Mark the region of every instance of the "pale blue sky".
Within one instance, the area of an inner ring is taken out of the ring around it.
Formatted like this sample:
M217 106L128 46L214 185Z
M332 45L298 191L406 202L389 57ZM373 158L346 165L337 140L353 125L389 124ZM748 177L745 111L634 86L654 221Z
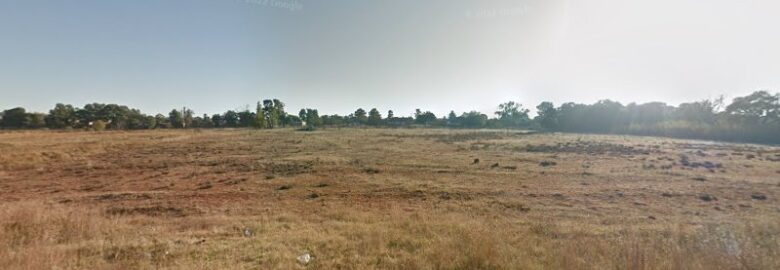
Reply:
M46 111L59 101L80 106L88 102L121 103L151 113L166 112L175 107L189 106L199 113L214 113L251 106L261 98L276 97L285 101L293 112L303 107L319 108L322 113L347 114L358 107L396 110L396 115L410 115L416 107L437 112L478 110L488 113L501 101L516 100L531 108L543 100L589 102L608 97L622 102L662 100L673 104L723 95L732 97L760 89L780 90L780 15L780 5L777 1L609 0L536 0L518 1L452 0L413 1L409 0L319 0L0 0L0 108L23 106L36 111Z

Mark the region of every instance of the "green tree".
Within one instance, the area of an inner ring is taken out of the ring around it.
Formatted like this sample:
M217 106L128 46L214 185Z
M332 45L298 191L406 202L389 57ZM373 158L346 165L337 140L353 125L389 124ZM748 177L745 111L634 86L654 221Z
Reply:
M747 119L760 122L765 124L770 123L777 123L780 119L780 94L773 95L765 91L757 91L747 96L735 98L732 103L727 106L725 112L727 114L741 116Z
M272 129L277 127L280 119L281 113L278 108L281 107L275 103L279 100L272 99L268 99L263 101L263 109L266 120L267 127ZM283 108L283 105L280 106Z
M2 127L5 128L17 129L24 128L28 124L28 120L27 113L25 109L20 107L15 108L3 111L3 116Z
M447 125L450 126L460 126L461 123L459 118L454 111L452 111L448 114L447 121Z
M77 121L76 114L76 109L71 105L67 105L59 103L48 113L45 119L47 126L52 129L61 129L70 127L74 127Z
M499 121L503 127L512 128L517 128L528 124L530 120L528 114L529 110L525 109L518 103L511 101L499 105L499 110L494 113L499 117Z
M369 112L367 120L368 125L374 126L378 126L379 125L382 123L382 117L380 113L376 108L372 108Z
M192 127L197 128L209 128L213 127L213 123L211 117L207 114L203 114L202 116L196 117L193 120Z
M46 115L41 113L30 113L28 114L27 115L26 126L24 127L28 128L37 129L46 127L46 124L45 119Z
M610 133L617 132L629 124L629 121L623 121L625 114L625 108L621 103L609 100L602 100L590 106L586 111L586 118L584 131L589 132Z
M417 124L426 125L426 126L430 125L435 122L437 118L435 114L429 111L423 112L420 109L416 109L415 114L415 121Z
M543 129L548 130L556 130L558 127L558 113L553 103L545 101L541 103L536 107L537 111L537 116L535 119Z
M473 111L465 113L461 116L463 126L469 128L482 128L486 126L488 119L486 115L476 111Z
M224 119L224 117L220 114L215 114L211 116L212 126L216 128L223 127L225 126Z
M169 114L169 121L170 123L173 128L184 128L185 122L184 124L183 115L179 110L173 109Z
M343 126L343 125L347 124L348 120L346 117L338 115L323 115L321 118L323 125L328 126Z
M298 114L298 116L299 116L301 120L305 122L306 120L306 109L301 109Z
M300 120L304 122L307 127L313 128L318 127L322 125L322 122L318 112L316 109L311 109L307 108L305 109L300 109L299 114Z
M204 123L202 127L210 128L214 128L213 121L209 115L207 114L203 114L203 121Z
M184 128L188 128L193 125L191 124L193 123L194 117L193 118L194 113L191 109L184 107L182 110L182 127Z
M714 102L709 100L705 100L703 101L680 104L674 113L676 119L677 119L689 122L698 122L710 124L713 124L715 120L715 114L716 106Z
M266 112L261 102L257 102L256 109L256 113L255 117L256 117L255 123L255 127L258 128L263 129L268 127L267 123Z
M155 128L171 128L172 126L169 120L169 118L161 114L157 114L154 118L156 123Z
M131 118L130 123L128 128L133 129L153 129L157 127L157 121L156 117L140 114L136 114Z
M104 109L105 105L98 103L90 103L92 104L87 104L82 108L76 110L76 114L77 122L78 123L77 127L92 127L90 126L95 123L93 122L100 119L106 119L105 115L103 115L105 111Z
M147 115L143 117L145 118L144 124L143 124L146 129L155 129L157 126L157 118L153 116Z
M155 117L149 116L142 114L139 110L135 109L131 109L128 117L127 124L126 128L131 129L152 129L156 127L156 121Z
M99 118L97 119L103 120L107 123L107 127L113 129L123 129L127 128L129 119L132 113L130 108L126 106L119 105L115 104L105 104L99 112Z
M306 112L306 120L307 126L317 127L321 126L321 119L319 115L318 110L314 109L307 109Z
M303 122L299 116L288 114L285 120L285 125L287 126L298 127L302 126L302 122Z
M616 123L617 125L628 124L633 123L643 125L653 125L668 120L673 116L675 109L673 107L661 102L651 102L637 105L632 103L625 107L627 119L627 124L625 121L626 119L615 119L615 121L623 121L623 123ZM607 103L603 103L602 108L604 105L613 107L611 109L603 108L601 109L613 110L618 109L623 106L618 103L609 101ZM592 109L597 109L600 103L598 103L591 106Z
M362 125L367 123L368 121L368 119L367 114L365 110L361 108L358 108L354 113L354 118L357 123Z
M278 125L283 128L286 124L287 113L285 111L285 104L279 100L277 99L273 99L273 107L275 114L277 126Z
M255 123L256 118L257 118L255 113L253 113L248 110L243 110L245 111L238 112L239 122L239 126L244 127L250 127L254 125Z
M238 127L239 121L239 117L237 112L230 110L224 114L224 118L225 126L230 127Z
M313 130L318 127L322 126L322 121L317 110L316 109L312 109L306 108L307 109L302 109L299 111L299 115L300 119L304 124L305 122L306 130Z

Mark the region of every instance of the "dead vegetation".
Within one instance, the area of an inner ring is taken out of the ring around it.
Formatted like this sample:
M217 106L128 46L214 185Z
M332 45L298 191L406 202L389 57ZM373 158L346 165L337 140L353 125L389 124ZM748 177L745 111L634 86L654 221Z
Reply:
M106 214L111 215L145 215L155 217L181 217L186 216L185 212L183 209L172 207L153 206L151 207L134 207L130 208L120 207L111 207L106 210Z
M288 176L294 176L299 174L303 174L312 172L313 170L314 163L310 161L288 161L284 162L271 162L267 164L264 164L265 171L273 175Z
M516 148L517 151L521 151L547 153L569 153L595 155L650 155L650 153L658 153L657 148L648 148L637 146L626 145L602 142L586 141L579 141L560 143L553 145L548 145L544 144L538 145L533 145L529 144L522 148Z
M471 141L489 140L508 139L515 139L535 133L531 131L473 131L463 130L465 131L460 131L441 133L433 133L429 134L423 133L408 133L392 134L386 133L380 135L400 139L419 139L432 140L437 142L450 144L455 143Z
M400 130L344 129L302 133L290 130L148 131L141 132L65 133L32 132L0 134L0 262L4 269L297 269L304 268L329 269L778 269L780 249L780 185L774 147L736 144L715 144L644 137L513 133L498 131ZM303 266L296 258L306 253L315 259Z

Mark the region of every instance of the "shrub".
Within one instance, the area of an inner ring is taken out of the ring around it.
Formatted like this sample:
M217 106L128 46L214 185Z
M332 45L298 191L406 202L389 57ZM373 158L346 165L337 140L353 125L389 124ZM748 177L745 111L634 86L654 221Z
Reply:
M97 120L93 122L92 129L95 131L102 131L106 129L107 124L105 121L101 120Z

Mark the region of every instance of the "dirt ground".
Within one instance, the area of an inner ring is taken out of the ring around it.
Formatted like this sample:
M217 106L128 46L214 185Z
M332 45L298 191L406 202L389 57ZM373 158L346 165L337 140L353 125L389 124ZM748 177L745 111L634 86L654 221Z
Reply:
M17 269L305 269L780 269L780 148L760 145L732 144L647 137L568 134L527 134L522 132L485 130L385 129L327 129L311 132L288 130L185 130L122 132L63 132L33 131L0 133L0 268ZM303 263L296 258L307 253L314 259Z

